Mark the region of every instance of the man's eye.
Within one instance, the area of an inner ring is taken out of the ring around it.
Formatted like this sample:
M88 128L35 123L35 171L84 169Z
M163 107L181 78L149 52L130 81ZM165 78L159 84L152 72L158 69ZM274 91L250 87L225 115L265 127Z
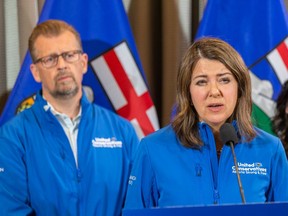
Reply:
M75 53L65 53L64 58L69 58L67 59L72 58L75 56Z
M46 63L50 63L54 61L55 57L51 56L48 57L42 60Z

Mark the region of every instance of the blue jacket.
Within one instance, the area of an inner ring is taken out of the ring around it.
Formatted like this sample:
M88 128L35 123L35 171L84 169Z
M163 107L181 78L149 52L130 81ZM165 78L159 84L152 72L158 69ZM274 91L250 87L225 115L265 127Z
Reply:
M81 100L82 115L79 127L77 142L78 148L78 169L76 165L75 160L68 140L59 122L49 110L45 111L46 101L37 93L35 105L19 114L13 119L0 128L0 215L27 215L32 212L37 215L72 215L94 215L113 216L120 215L124 202L133 154L138 146L138 139L132 125L127 121L113 113L89 102L84 95Z
M204 123L200 123L199 128L201 137L205 145L199 150L184 147L179 141L170 125L142 139L137 155L135 158L129 181L125 209L174 206L218 204L231 203L241 203L242 201L235 172L235 168L230 146L224 146L221 155L219 163L216 152L214 138L210 127ZM262 203L270 201L288 201L288 164L283 147L279 139L263 131L257 129L258 136L250 143L240 143L235 146L235 151L236 155L245 196L247 203L257 202Z

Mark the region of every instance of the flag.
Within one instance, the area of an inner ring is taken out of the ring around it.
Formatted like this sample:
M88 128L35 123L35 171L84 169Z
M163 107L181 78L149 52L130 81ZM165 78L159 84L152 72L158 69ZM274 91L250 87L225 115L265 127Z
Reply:
M288 78L288 53L287 44L288 30L287 13L283 0L243 0L239 1L231 0L208 0L203 17L200 23L196 37L211 36L217 37L222 39L230 44L240 53L249 69L252 83L252 95L253 105L252 118L255 125L273 134L271 119L274 116L277 98L281 90L282 85Z
M84 89L89 99L97 104L115 112L127 119L133 124L139 137L143 137L159 128L156 110L149 93L146 80L136 48L127 16L121 0L73 0L68 5L66 0L46 0L39 19L39 23L49 19L59 19L65 21L73 26L80 34L84 52L88 54L89 58L88 72L84 75L83 82ZM29 53L27 53L15 84L0 119L0 126L19 112L33 104L35 92L41 88L41 85L35 82L31 74L29 67L32 61Z

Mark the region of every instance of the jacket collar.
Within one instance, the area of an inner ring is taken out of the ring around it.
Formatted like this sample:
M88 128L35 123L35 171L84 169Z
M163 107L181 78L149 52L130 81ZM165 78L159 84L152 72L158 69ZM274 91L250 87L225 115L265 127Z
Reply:
M32 107L32 109L35 105L36 110L41 110L41 112L49 112L50 114L50 109L48 104L46 100L44 99L42 95L42 91L41 90L36 93L35 103ZM82 95L80 102L82 110L82 117L87 111L87 110L91 104L85 94L85 91L82 89L83 94Z
M211 127L205 122L199 122L198 125L199 129L199 133L201 138L204 145L209 146L212 144L215 145L214 136ZM233 120L231 124L232 124L235 129L238 135L238 128L237 121L235 120Z

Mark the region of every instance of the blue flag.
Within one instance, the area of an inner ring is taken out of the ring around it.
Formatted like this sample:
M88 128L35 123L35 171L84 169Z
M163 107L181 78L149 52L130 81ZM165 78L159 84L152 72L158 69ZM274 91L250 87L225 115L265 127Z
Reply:
M271 119L274 115L276 103L275 102L281 90L282 85L288 78L288 30L287 13L283 0L243 0L239 1L231 0L208 0L204 15L199 27L196 38L207 36L212 36L220 38L232 45L241 55L249 68L251 77L252 84L253 116L254 124L268 132L273 133L271 125Z
M128 19L121 0L74 0L68 3L66 0L46 0L41 14L39 19L39 23L49 19L59 19L65 21L74 26L81 36L84 52L88 54L89 58L89 63L88 72L84 75L83 84L86 94L91 101L115 112L132 122L136 130L139 137L145 136L159 128L156 110L150 96L147 86L145 77L137 51ZM29 107L33 104L35 92L41 88L41 85L35 82L31 74L29 67L32 61L28 51L25 58L14 87L7 102L0 120L0 126L16 114L24 109Z

